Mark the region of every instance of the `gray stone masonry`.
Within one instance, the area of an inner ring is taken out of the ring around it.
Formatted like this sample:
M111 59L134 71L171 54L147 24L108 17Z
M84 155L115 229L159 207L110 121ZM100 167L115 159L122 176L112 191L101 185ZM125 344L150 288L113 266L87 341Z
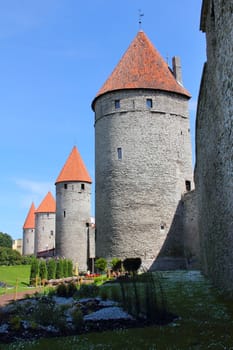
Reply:
M195 180L198 197L200 240L203 270L221 290L233 295L233 67L232 63L233 51L233 0L213 0L203 2L203 7L201 23L201 29L206 32L207 50L207 62L204 68L199 97L196 130L196 161Z
M145 266L150 267L159 254L169 233L177 242L176 235L180 236L176 225L172 225L181 198L186 189L186 181L190 182L191 189L193 187L192 174L190 132L188 109L188 99L184 96L173 93L151 90L136 89L111 92L98 97L95 103L95 137L96 191L96 255L110 259L114 257L124 258L129 257L141 257ZM178 243L173 251L176 255L183 254L183 242ZM147 99L152 99L152 108L148 108ZM115 100L120 100L120 108L115 108ZM120 151L123 159L118 159ZM177 232L171 232L175 227ZM165 254L170 254L168 249Z
M35 229L31 228L26 228L28 229L23 229L23 255L30 255L34 254L35 235Z
M34 252L35 256L39 252L52 249L55 247L55 213L46 213L42 212L44 213L36 213L35 216L35 235Z
M78 263L79 271L87 271L88 237L88 225L90 221L91 201L91 184L83 182L68 182L64 183L62 182L56 184L56 255L67 258L72 260L74 264ZM83 184L84 189L81 188Z

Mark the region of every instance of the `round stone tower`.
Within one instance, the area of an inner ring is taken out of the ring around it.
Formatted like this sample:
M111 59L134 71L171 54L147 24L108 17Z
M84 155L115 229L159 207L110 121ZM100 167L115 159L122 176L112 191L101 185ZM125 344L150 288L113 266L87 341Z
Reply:
M36 255L39 253L47 251L55 248L55 226L56 206L55 199L49 191L35 212L35 239L34 254Z
M63 256L72 260L74 264L78 263L79 271L87 271L88 253L88 236L91 211L91 179L80 155L76 147L73 148L68 158L55 183L56 187L56 255Z
M151 267L163 250L164 255L180 255L182 248L182 211L181 198L183 193L192 189L192 170L190 132L188 107L189 93L182 85L180 62L178 57L173 58L173 72L168 66L143 31L139 31L122 58L93 101L92 106L95 113L95 167L96 189L96 255L110 259L117 257L123 259L127 257L141 257L145 266Z
M34 203L32 203L27 216L24 223L23 228L23 255L30 255L34 254L35 231L35 207Z

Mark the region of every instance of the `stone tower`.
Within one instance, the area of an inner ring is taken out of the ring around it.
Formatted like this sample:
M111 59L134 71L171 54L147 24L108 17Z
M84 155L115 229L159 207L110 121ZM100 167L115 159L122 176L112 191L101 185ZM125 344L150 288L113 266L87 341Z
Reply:
M129 257L141 257L145 266L153 268L158 255L163 251L163 256L182 256L182 212L181 197L183 193L190 190L193 186L192 173L190 131L188 105L190 94L182 85L181 69L179 58L175 57L173 61L173 72L168 66L143 31L139 31L117 66L97 94L92 104L95 115L95 148L96 204L96 255L110 259L114 257L124 258Z
M34 203L32 203L27 216L24 223L23 228L23 255L30 255L34 254L35 231L35 207Z
M73 148L55 183L56 187L56 202L57 206L56 215L56 255L63 256L72 260L74 264L78 263L79 269L81 271L87 271L88 253L88 230L90 221L91 207L91 179L80 155L76 147Z
M41 252L48 251L46 250L54 249L55 245L55 226L56 206L55 199L49 191L35 212L35 239L34 254L36 255Z

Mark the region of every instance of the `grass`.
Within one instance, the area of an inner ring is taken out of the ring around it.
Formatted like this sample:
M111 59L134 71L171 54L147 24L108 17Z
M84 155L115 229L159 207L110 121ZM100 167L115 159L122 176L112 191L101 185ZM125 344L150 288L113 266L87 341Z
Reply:
M93 333L63 338L42 339L29 342L19 342L8 345L0 346L0 350L38 350L43 349L58 350L74 350L78 349L85 350L106 349L139 350L204 350L208 349L215 350L233 350L233 300L225 301L221 296L199 272L195 271L190 272L186 271L177 271L175 272L164 272L162 275L162 284L166 294L169 311L173 312L179 316L175 321L168 325L141 328L137 329L120 330L98 333Z
M10 288L0 287L0 295L2 295L8 293L14 293L16 285L17 283L18 285L18 291L24 291L29 287L30 269L30 265L17 265L13 266L0 266L0 281L5 283L6 284L12 288Z

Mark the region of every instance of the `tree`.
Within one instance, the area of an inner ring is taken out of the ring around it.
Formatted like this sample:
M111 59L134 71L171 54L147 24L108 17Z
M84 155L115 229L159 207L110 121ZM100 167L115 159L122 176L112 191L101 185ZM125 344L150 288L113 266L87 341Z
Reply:
M72 260L68 259L68 277L74 276L73 275L73 264Z
M141 265L141 258L126 258L123 262L123 266L125 270L134 275L136 274Z
M3 247L12 248L12 241L13 241L11 237L11 236L6 233L4 233L0 232L0 246Z
M21 264L22 260L22 258L19 252L10 248L4 247L0 247L0 265L8 265L6 266L13 265L17 265Z
M95 267L102 272L105 271L107 266L107 262L105 258L98 258L95 262Z
M117 258L113 258L111 262L112 269L113 271L117 271L121 270L122 264L122 263L121 259Z
M64 277L63 272L63 259L60 258L60 259L56 261L56 278L59 279Z
M35 283L36 279L39 274L39 263L38 259L34 257L34 259L32 259L31 267L30 276L30 283L31 285Z
M47 265L48 276L48 280L53 279L57 278L56 277L56 260L55 262L54 258L52 258L48 260Z
M47 278L48 275L46 262L43 258L40 262L39 267L39 275L41 279L42 280L48 279Z

